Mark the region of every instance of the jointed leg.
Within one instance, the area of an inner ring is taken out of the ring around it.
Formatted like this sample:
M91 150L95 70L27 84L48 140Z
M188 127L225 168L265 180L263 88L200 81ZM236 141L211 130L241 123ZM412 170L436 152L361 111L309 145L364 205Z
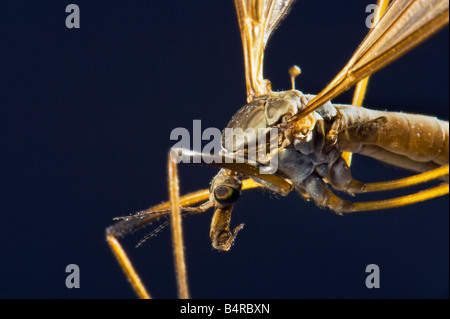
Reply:
M407 187L423 183L440 178L449 174L449 166L448 164L426 172L400 179L396 180L382 182L368 183L363 183L356 180L351 176L350 168L346 163L343 158L339 158L332 166L327 177L328 181L334 189L347 192L348 194L385 191Z
M133 215L117 218L118 222L112 226L108 227L106 231L106 239L113 253L129 282L139 298L152 298L142 283L130 260L121 245L118 239L136 231L167 215L170 211L171 202L165 202ZM210 196L209 189L202 190L190 193L177 199L178 177L172 166L171 171L171 178L169 175L170 190L172 203L172 207L178 207L187 213L181 216L188 216L204 212L215 205L209 199ZM261 187L262 186L251 179L242 181L242 190ZM187 284L181 283L180 297L185 298L188 294ZM173 242L178 244L178 248L174 249L179 251L182 246L177 239ZM188 207L200 203L204 202L197 207ZM187 272L183 269L177 273ZM185 258L175 257L182 261ZM180 282L186 282L186 279L181 279ZM170 160L169 158L169 165L173 165ZM180 263L179 260L176 264Z
M366 202L355 202L357 203L342 199L333 193L332 189L329 189L320 177L313 174L303 182L303 186L308 194L319 207L327 207L338 214L361 211L378 210L404 206L420 202L448 194L449 192L449 184L444 184L415 193L400 197L385 200Z
M376 201L370 202L365 202L353 203L351 210L342 212L352 212L361 211L378 210L404 206L424 201L448 194L449 192L449 184L443 184L433 188L427 189L419 192L396 198L385 200Z
M107 234L107 241L118 262L120 266L124 272L133 289L137 295L141 299L150 299L151 297L142 283L133 266L122 247L116 237L110 234Z
M339 213L346 212L374 210L386 209L401 206L412 204L448 194L449 188L448 184L439 185L439 186L401 197L391 199L369 202L351 203L341 199L335 195L332 191L325 187L323 181L316 181L306 180L305 188L309 194L313 193L317 194L315 200L320 206L326 206ZM345 191L350 194L392 190L406 187L422 183L442 177L449 174L449 165L445 165L436 169L423 173L397 180L391 181L365 184L353 179L351 175L350 170L344 159L340 158L332 166L327 177L328 181L334 189Z
M184 248L182 232L179 190L179 183L177 169L176 165L169 156L168 165L169 190L170 204L170 211L173 249L177 281L179 298L184 299L188 299L189 297L186 268L184 253Z
M121 217L117 223L107 228L106 233L106 239L115 257L136 294L140 298L147 299L151 297L142 283L130 260L122 247L118 239L123 237L141 228L166 215L170 207L170 202L165 202L163 203L152 207L133 216ZM185 206L193 205L208 199L209 197L209 190L206 189L191 193L184 196L179 199L179 204ZM207 210L207 206L199 206L205 209L201 211ZM197 208L196 213L200 212Z
M396 180L383 182L373 183L366 183L364 186L364 192L370 192L383 191L402 188L412 186L418 184L427 182L444 176L449 174L449 166L448 164L437 168L423 173Z

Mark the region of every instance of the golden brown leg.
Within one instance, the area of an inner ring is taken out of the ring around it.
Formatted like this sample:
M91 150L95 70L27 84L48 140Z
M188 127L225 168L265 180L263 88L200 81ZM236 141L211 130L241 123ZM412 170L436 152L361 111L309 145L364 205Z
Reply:
M180 207L179 188L179 183L176 163L173 162L169 155L168 164L169 192L170 202L170 214L172 234L172 240L174 256L178 290L179 298L182 299L188 299L189 297L187 278L186 266L184 254L184 248L182 232L181 217Z
M334 189L347 192L349 194L385 191L403 188L423 183L448 176L449 172L449 166L448 164L426 172L400 179L395 180L371 183L363 183L353 179L351 176L349 167L345 165L337 165L332 167L328 176L327 175L328 182ZM337 160L336 164L340 164Z
M378 201L353 203L350 209L344 210L340 212L347 213L361 211L377 210L386 209L409 205L445 195L449 193L449 184L444 184L439 186L438 186L415 193L400 197L396 198Z
M127 279L130 283L133 289L139 298L148 299L151 297L139 277L127 255L121 245L118 239L136 230L135 228L129 227L125 221L126 217L122 217L119 222L112 226L108 227L106 234L107 241L115 257L123 271ZM194 205L198 203L209 199L210 194L209 189L205 189L190 193L179 198L179 205L184 207ZM167 211L170 207L170 202L163 202L135 215L141 220L149 216L154 216L157 220L157 213ZM262 186L251 179L243 180L242 190L260 187ZM199 206L199 208L193 208L193 212L205 211L210 206L206 203ZM130 221L134 221L133 217L132 215ZM184 209L189 211L192 209ZM178 178L174 181L177 182Z
M320 187L321 184L312 184L308 194L312 194L316 193L320 195L315 200L318 205L326 206L338 213L359 211L376 210L385 209L412 204L448 194L448 184L445 184L401 197L386 200L367 202L354 203L343 200L338 197L328 188ZM347 191L349 193L364 193L380 191L384 191L402 188L426 182L443 177L449 174L449 166L448 164L433 170L398 180L364 184L352 179L351 175L344 175L348 177L339 179L346 182L340 185L335 182L339 180L331 173L329 177L329 182L335 189ZM339 174L341 178L349 167L345 164L340 166ZM351 185L360 185L352 189ZM321 200L326 201L321 203Z
M444 184L415 193L400 197L384 200L368 202L352 202L341 198L334 194L332 190L328 188L320 176L311 174L302 184L306 192L314 201L319 207L327 207L338 214L360 211L377 210L386 209L408 205L420 202L448 194L449 190L449 184Z
M405 178L391 181L374 183L370 183L364 184L364 192L368 192L385 191L389 190L402 188L430 181L444 176L449 174L449 164L437 168L430 171L419 174Z
M145 299L152 298L141 281L131 262L119 242L118 239L136 230L135 228L129 227L129 223L125 221L126 217L120 219L120 221L114 225L109 227L106 232L106 239L115 257L123 271L127 279L130 283L133 289L139 298ZM209 190L207 189L191 193L184 196L180 199L181 205L193 205L209 198ZM149 216L157 216L156 212L167 211L170 206L170 202L164 202L135 215L141 220ZM137 220L130 216L130 222Z
M443 184L438 186L404 196L385 200L366 202L352 202L341 198L334 194L330 189L324 188L318 193L313 195L320 195L316 198L312 197L317 205L321 207L327 207L336 213L340 215L344 213L348 213L362 211L368 211L388 209L412 204L432 199L441 196L443 196L449 193L449 184Z
M144 299L150 299L151 297L142 283L133 266L119 242L113 235L109 234L107 236L107 241L118 262L125 274L125 275L132 286L133 290L135 291L139 298Z

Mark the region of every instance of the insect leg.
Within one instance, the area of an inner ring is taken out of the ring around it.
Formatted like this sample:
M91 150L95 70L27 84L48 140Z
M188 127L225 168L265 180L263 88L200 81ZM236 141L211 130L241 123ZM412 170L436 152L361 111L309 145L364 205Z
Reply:
M109 246L125 275L138 297L144 299L149 299L151 296L145 287L118 239L134 232L150 224L160 218L166 216L170 208L170 202L164 202L137 213L132 216L126 216L117 218L118 222L106 229L106 239ZM203 212L211 207L211 203L207 201L197 207L188 207L209 199L210 195L209 189L205 189L187 194L183 196L179 199L179 203L183 208L184 211L189 211L184 216ZM250 179L242 181L242 190L262 187L263 186Z
M358 181L353 178L350 171L350 168L345 158L341 157L336 160L330 168L327 177L328 181L334 189L347 192L348 194L361 193L365 191L365 187L364 183Z
M428 189L412 194L396 198L384 200L369 202L364 202L352 203L351 208L347 210L343 210L342 213L345 213L361 211L377 210L386 209L408 205L421 202L427 200L448 194L449 192L449 184L444 184Z
M142 283L139 276L121 245L118 239L127 235L150 224L159 218L166 215L170 206L170 202L164 202L160 204L138 213L133 216L125 217L121 217L119 221L106 229L106 239L115 257L136 294L139 298L146 299L152 298ZM193 205L209 198L209 190L206 189L190 193L180 198L181 205L186 206ZM259 187L247 182L246 187L248 188Z
M449 164L442 166L424 173L419 174L407 177L402 179L390 181L374 183L366 183L364 186L364 192L370 192L383 191L401 188L410 186L418 184L437 179L449 174Z
M174 255L176 274L179 298L184 299L188 299L189 297L186 266L184 254L184 249L181 220L181 214L179 192L179 182L176 163L174 163L169 154L168 163L169 195L170 199L170 215L172 235L172 240Z
M332 190L328 188L326 184L321 177L314 173L305 179L302 183L302 185L307 194L310 196L319 207L327 207L332 210L338 214L345 212L352 209L353 203L349 201L342 199L334 194ZM301 188L300 191L301 194Z
M412 194L400 197L384 200L368 202L353 202L342 199L336 195L330 190L319 176L312 175L304 181L304 186L308 194L319 207L327 207L339 214L361 211L379 210L386 209L408 205L420 202L448 194L449 190L449 184L444 184Z
M400 197L384 200L368 202L353 202L342 199L333 193L333 191L327 187L321 177L315 174L311 174L302 184L306 192L314 201L319 207L327 207L329 208L338 214L360 211L378 210L391 208L413 204L448 194L449 190L449 184L444 184L415 193ZM340 161L348 167L343 159ZM353 180L351 182L360 183ZM437 173L442 174L442 172Z
M330 184L336 189L345 191L348 193L359 193L383 191L407 187L421 183L441 177L449 174L449 165L443 166L428 172L393 181L363 184L355 180L351 177L349 168L345 161L341 158L333 165L327 178ZM444 184L426 190L400 197L391 199L369 202L364 202L352 203L340 212L350 212L385 209L407 205L420 202L448 194L449 188L449 184Z
M396 180L371 183L363 183L352 178L349 167L343 158L339 158L332 166L327 176L327 180L334 189L346 192L350 194L384 191L397 189L411 186L427 182L435 179L442 178L449 174L449 166L448 164L426 172L419 174Z
M137 295L141 299L150 299L151 297L142 283L132 264L126 254L119 242L113 234L107 234L107 241L110 247L120 266L124 272L133 289Z

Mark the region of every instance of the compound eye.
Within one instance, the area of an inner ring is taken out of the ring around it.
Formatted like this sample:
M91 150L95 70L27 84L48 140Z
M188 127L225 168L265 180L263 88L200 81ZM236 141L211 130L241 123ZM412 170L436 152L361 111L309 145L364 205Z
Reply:
M227 206L231 205L239 198L240 194L240 192L231 186L222 185L217 187L214 191L214 196L216 200L220 205Z

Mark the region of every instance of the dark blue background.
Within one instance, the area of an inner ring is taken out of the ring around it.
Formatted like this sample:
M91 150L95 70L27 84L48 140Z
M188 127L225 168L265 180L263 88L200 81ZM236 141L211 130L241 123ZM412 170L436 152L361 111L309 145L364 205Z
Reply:
M223 128L236 110L245 103L245 85L241 41L232 1L74 1L81 9L81 29L67 29L65 7L72 2L56 1L9 1L0 3L0 172L1 176L0 211L2 229L0 233L0 298L135 298L106 244L104 230L115 216L127 215L167 199L166 164L168 150L175 142L168 140L171 130L178 127L192 128L192 119L201 119L203 127ZM210 212L184 220L190 288L193 298L449 298L449 216L448 196L400 209L361 213L340 217L304 201L296 193L280 199L266 192L253 190L243 194L234 211L232 224L246 223L230 253L220 253L211 248L209 237ZM288 67L299 64L304 72L297 80L297 87L305 93L318 93L344 65L367 31L365 25L367 1L299 1L269 43L265 61L265 76L270 79L275 90L289 89ZM449 37L447 28L412 52L371 78L365 106L383 110L398 110L433 115L448 120ZM122 240L151 294L160 298L176 297L170 237L167 230L138 249L132 248L145 232ZM406 176L406 172L363 158L354 158L353 172L356 178L366 181L377 181ZM206 187L217 169L184 165L180 169L182 193ZM65 266L73 262L81 268L81 289L65 288ZM373 263L381 268L381 289L365 288L365 266ZM338 97L337 102L351 102L351 92ZM377 198L396 196L405 192L377 193ZM363 196L358 200L368 200L374 197Z

